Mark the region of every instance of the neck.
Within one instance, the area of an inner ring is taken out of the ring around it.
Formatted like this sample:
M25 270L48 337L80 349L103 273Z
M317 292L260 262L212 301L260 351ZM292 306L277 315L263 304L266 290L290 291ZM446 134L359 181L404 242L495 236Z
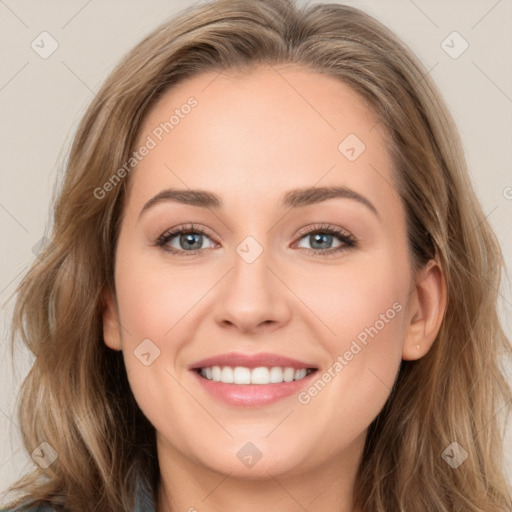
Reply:
M158 441L158 453L161 477L158 489L156 512L204 512L238 512L242 503L244 512L305 512L322 512L326 510L338 512L361 512L353 506L353 492L357 470L364 445L364 435L340 455L319 466L300 472L281 474L272 474L268 472L253 479L237 476L233 472L226 474L215 471L185 457L165 441Z

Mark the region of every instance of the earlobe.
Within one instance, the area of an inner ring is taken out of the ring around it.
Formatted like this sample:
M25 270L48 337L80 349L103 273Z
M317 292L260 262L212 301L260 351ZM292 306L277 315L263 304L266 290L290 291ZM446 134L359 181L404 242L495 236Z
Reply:
M113 350L121 350L122 348L117 307L111 291L107 288L105 288L102 293L103 310L102 314L103 326L103 338L106 345Z
M405 339L402 354L402 360L417 360L424 356L430 349L440 329L446 306L446 282L440 265L432 259L417 275L415 281L415 287L411 295L409 307Z

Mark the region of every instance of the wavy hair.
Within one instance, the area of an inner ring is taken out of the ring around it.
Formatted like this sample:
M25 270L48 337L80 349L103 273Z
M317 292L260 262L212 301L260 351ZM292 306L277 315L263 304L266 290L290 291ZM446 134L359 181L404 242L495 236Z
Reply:
M509 412L511 390L500 367L500 354L512 351L497 316L498 291L503 263L500 248L472 188L458 132L437 88L418 59L389 29L359 9L337 4L299 5L292 0L218 0L186 10L162 24L127 54L107 78L84 115L74 137L60 188L55 192L51 240L18 286L12 328L11 355L18 336L36 358L20 390L18 416L28 454L45 441L59 454L48 468L36 467L8 489L21 494L11 505L47 503L59 510L122 512L133 509L138 482L151 493L160 479L154 428L141 412L130 389L121 353L107 348L102 335L103 291L109 289L114 295L114 255L129 175L100 200L95 193L130 158L144 115L165 91L190 77L206 71L249 70L259 65L296 64L339 79L361 95L388 136L397 187L406 210L410 254L415 269L436 258L444 272L448 295L446 311L439 334L428 354L416 361L403 361L392 394L370 427L356 481L355 499L364 512L502 512L512 510L511 490L504 475L502 445L504 433L496 415L503 407ZM441 456L452 442L458 442L469 456L456 471Z

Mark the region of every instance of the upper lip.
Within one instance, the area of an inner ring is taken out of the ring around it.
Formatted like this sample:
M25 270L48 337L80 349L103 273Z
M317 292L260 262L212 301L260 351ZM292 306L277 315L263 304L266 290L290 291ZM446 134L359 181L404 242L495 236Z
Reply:
M249 368L264 367L291 367L297 369L307 368L317 369L315 365L310 363L273 353L257 353L249 354L237 352L232 352L203 359L190 365L191 370L216 366L230 366L232 367L241 366Z

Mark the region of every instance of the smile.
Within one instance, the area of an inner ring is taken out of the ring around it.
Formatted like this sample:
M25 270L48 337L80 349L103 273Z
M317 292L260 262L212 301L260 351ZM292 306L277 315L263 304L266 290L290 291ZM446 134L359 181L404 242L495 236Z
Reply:
M233 367L227 366L213 366L197 369L199 375L205 379L226 384L245 385L255 384L256 385L266 385L287 382L298 381L303 379L315 370L311 368L304 368L296 369L292 367L280 367L276 366L272 367L262 367L251 368L240 366Z

